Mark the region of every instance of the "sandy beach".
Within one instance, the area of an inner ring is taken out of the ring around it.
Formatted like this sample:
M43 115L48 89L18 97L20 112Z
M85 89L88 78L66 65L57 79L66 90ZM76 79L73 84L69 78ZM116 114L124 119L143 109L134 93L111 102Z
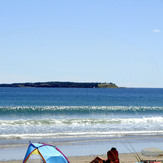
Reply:
M96 157L97 156L77 156L73 157L68 157L68 158L70 162L71 163L88 163ZM122 153L124 154L119 154L120 162L123 163L133 163L137 162L136 158L132 155L134 154L126 153ZM163 160L163 157L146 157L142 155L140 153L138 154L142 160ZM22 163L22 160L15 160L13 161L0 161L0 163ZM106 158L106 155L100 155L100 157L105 158Z

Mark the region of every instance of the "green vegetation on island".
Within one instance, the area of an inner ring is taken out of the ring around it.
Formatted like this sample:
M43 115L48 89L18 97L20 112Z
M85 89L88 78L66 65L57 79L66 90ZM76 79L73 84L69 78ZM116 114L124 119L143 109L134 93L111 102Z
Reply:
M102 83L94 82L96 83L90 82L37 82L33 83L27 82L29 83L20 83L4 84L0 84L0 87L39 87L56 88L119 88L116 84L112 83Z
M118 86L116 84L112 83L99 83L98 86L98 88L118 88Z

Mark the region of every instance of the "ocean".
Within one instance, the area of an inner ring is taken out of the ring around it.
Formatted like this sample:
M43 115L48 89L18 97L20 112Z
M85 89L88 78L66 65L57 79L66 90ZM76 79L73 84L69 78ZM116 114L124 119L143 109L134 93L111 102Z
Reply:
M90 155L105 154L109 147L116 146L120 152L127 152L129 147L134 146L135 150L140 151L143 147L156 146L160 148L162 147L163 130L163 89L155 88L126 88L122 89L94 88L20 88L0 87L0 154L1 156L0 160L23 159L29 141L49 143L60 147L65 154L69 156L84 155ZM5 154L7 150L11 152L10 157ZM17 151L19 153L19 157L13 157L15 156ZM128 145L128 149L124 146Z

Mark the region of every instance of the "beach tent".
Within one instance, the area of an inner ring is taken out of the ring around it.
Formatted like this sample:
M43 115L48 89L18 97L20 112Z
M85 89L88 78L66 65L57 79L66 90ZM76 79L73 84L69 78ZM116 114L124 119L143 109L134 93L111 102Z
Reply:
M152 147L148 147L148 148L143 149L141 152L142 155L147 156L163 156L163 151L161 149Z
M57 147L50 145L42 143L30 143L27 150L25 157L23 161L23 163L28 163L28 161L32 155L36 155L40 157L40 161L41 159L43 163L70 163L68 159L66 157Z

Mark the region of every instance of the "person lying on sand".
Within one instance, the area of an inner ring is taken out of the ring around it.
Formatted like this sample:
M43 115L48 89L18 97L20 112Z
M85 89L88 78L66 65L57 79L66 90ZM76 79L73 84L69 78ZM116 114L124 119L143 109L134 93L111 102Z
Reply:
M93 160L89 163L120 163L118 156L118 150L117 152L116 148L112 147L114 148L111 148L111 150L107 152L107 159L106 160L101 158L98 156Z

